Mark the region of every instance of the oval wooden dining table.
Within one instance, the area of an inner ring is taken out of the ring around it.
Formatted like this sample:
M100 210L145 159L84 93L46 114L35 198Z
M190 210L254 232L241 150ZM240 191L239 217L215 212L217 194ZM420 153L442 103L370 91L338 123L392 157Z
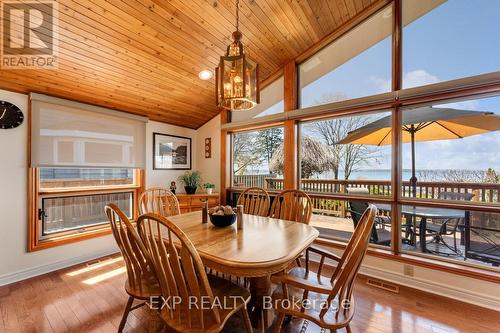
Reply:
M199 253L206 267L213 269L221 273L250 279L250 290L252 295L253 321L259 332L271 325L272 319L263 308L263 297L271 295L271 287L270 276L287 268L318 237L319 233L316 229L308 225L301 223L251 215L243 214L243 229L238 229L236 223L228 227L220 228L208 223L202 223L202 213L198 211L169 217L172 222L179 226L192 242Z

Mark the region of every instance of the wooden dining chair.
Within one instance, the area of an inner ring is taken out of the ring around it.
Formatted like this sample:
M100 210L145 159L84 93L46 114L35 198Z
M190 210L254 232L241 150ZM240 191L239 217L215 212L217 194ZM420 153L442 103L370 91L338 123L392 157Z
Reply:
M121 320L118 331L122 331L127 320L129 312L138 308L146 304L145 302L132 306L135 299L144 301L148 300L152 297L159 297L161 293L159 284L153 269L151 263L148 253L137 232L134 227L124 213L114 204L110 204L105 207L105 211L111 226L112 232L123 257L126 266L127 274L127 279L125 283L125 290L129 297L128 301Z
M312 202L309 196L305 192L298 190L286 190L279 193L274 199L270 211L269 217L274 218L294 221L302 223L309 224L312 213Z
M252 329L246 306L250 299L250 294L247 290L221 278L207 275L201 259L197 251L191 242L180 228L166 218L156 214L147 214L139 216L138 225L139 234L147 249L160 284L162 296L167 302L161 311L161 317L169 328L179 332L218 332L222 330L227 320L234 314L238 312L242 314L246 330L251 333ZM216 305L221 304L225 306Z
M163 188L158 187L154 187L146 190L140 195L138 203L140 215L148 213L158 214L166 217L180 214L180 208L178 200L176 196L170 190Z
M268 216L270 205L270 199L269 195L267 191L261 188L257 187L252 187L245 190L238 198L237 205L243 205L243 212L246 214L261 216Z
M287 273L283 272L271 277L272 282L279 285L272 297L272 303L279 315L274 328L274 332L280 332L283 321L286 315L301 318L313 322L324 329L328 329L332 332L344 327L350 332L349 324L354 314L353 285L357 274L367 249L377 210L374 205L369 205L357 226L341 258L328 251L314 247L308 248L306 252L306 268L296 267ZM338 263L330 277L321 275L326 257ZM309 257L311 252L320 256L319 265L316 273L309 271Z

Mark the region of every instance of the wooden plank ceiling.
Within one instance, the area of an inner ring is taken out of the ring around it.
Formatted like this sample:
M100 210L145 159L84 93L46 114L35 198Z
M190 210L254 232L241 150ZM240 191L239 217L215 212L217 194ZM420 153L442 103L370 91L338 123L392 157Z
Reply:
M235 20L235 3L230 0L84 0L58 0L59 65L57 70L0 70L0 88L26 93L31 91L43 93L148 116L152 120L193 128L199 127L218 113L214 100L214 81L200 81L197 74L204 69L214 69L229 43ZM284 64L309 48L369 6L374 0L241 0L240 5L240 28L249 55L261 65L260 78L265 79L280 69Z

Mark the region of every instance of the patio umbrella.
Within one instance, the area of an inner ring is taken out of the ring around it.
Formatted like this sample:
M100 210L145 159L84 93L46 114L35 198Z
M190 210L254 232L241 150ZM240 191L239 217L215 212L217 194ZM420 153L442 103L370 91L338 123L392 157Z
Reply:
M415 175L415 142L439 140L452 139L458 139L483 133L500 130L500 117L491 112L485 112L462 110L450 108L443 108L423 107L402 113L402 143L411 143L412 175L410 182L412 188L413 196L416 196L416 185L417 179ZM350 132L346 137L336 144L364 144L381 146L390 144L392 139L392 116L387 116Z

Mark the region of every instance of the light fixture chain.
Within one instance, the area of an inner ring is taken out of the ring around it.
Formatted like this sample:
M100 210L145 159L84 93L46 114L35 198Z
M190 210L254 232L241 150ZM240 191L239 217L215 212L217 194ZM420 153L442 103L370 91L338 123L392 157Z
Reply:
M236 0L236 31L239 31L239 0Z

